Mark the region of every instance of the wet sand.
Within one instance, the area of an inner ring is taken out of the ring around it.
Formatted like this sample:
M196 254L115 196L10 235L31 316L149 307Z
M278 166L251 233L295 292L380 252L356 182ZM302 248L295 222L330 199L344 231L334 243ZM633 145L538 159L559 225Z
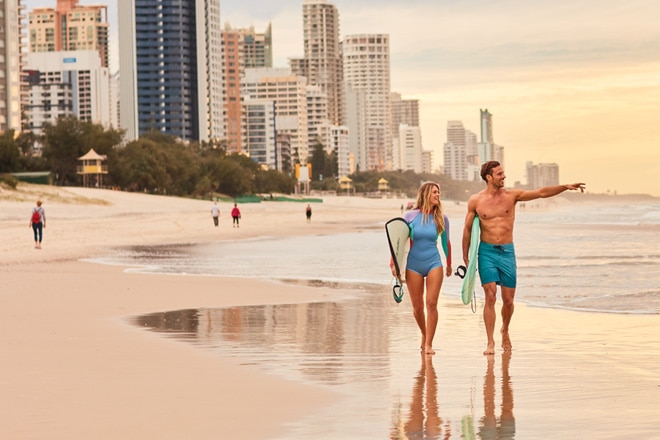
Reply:
M78 188L57 189L26 186L19 191L0 191L0 268L3 287L0 295L1 393L0 438L96 438L239 438L243 439L366 438L480 438L653 438L660 427L656 415L660 393L659 316L596 314L518 306L512 324L513 355L483 356L483 320L453 298L442 298L435 357L420 356L418 336L407 301L395 305L390 295L371 288L353 291L277 283L260 280L138 274L77 260L101 254L111 246L251 238L266 235L328 233L367 228L399 214L400 200L334 199L315 205L312 223L305 224L303 203L244 205L240 231L231 227L230 204L221 204L221 227L213 228L209 202ZM48 221L42 250L34 250L27 222L36 195L43 199Z

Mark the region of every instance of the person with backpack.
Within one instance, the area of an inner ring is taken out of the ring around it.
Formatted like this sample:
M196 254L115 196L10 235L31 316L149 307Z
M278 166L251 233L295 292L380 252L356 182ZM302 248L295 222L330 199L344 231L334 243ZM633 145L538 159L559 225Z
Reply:
M35 249L41 249L41 245L43 234L43 230L46 226L46 222L45 211L42 205L42 201L38 200L36 203L36 207L33 208L29 226L33 228L35 244Z

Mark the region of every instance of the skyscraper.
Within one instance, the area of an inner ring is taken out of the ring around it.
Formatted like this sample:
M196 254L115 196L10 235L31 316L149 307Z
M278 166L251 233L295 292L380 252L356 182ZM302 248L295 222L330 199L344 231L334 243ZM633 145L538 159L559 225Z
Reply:
M255 68L272 67L272 49L271 26L262 34L256 33L253 27L246 29L232 29L228 23L222 33L222 62L224 90L223 104L224 112L224 133L227 140L227 153L240 153L246 146L243 137L243 104L241 96L241 86L240 82L246 68Z
M304 78L294 74L287 68L254 68L245 70L245 75L241 81L244 101L253 100L269 100L274 102L276 135L279 144L280 135L286 134L290 136L291 154L291 160L306 164L309 155L308 144L308 130L307 85ZM291 169L289 164L282 163L283 169Z
M79 5L79 0L57 0L57 8L35 8L29 14L29 44L30 52L45 52L95 50L99 52L102 67L109 67L108 50L108 21L107 6L101 5Z
M18 131L21 129L21 94L20 65L21 61L20 48L21 38L19 26L19 2L15 1L0 0L0 72L4 72L0 77L0 132L10 129Z
M304 60L291 60L291 68L294 73L307 78L309 84L319 86L328 96L328 115L331 125L342 125L345 119L344 109L343 73L339 31L339 15L336 6L327 0L303 0L303 26Z
M393 155L392 151L390 65L389 34L360 34L345 36L342 46L347 101L350 105L352 114L348 118L348 125L353 141L351 147L360 170L392 170ZM364 122L364 127L360 126Z
M126 139L131 140L148 131L155 130L177 137L185 141L206 141L223 138L222 67L220 48L221 44L220 8L219 0L181 0L174 2L165 2L157 0L124 0L119 10L120 88L120 103L121 125L127 132Z

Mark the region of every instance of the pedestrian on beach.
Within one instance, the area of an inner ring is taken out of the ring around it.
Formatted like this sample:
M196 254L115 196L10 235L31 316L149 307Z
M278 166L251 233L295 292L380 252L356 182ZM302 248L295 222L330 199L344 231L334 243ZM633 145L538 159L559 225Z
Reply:
M311 222L312 213L312 209L310 205L311 204L307 204L306 209L306 219L308 223Z
M211 212L214 224L217 227L219 223L219 219L220 213L218 205L217 207L217 202L214 202L214 204L211 210Z
M239 219L241 218L241 214L239 208L238 209L236 202L231 212L232 220L233 218L233 227L239 228Z
M517 270L513 239L513 232L516 204L541 198L553 197L567 190L579 190L584 193L584 183L576 183L565 185L549 186L531 190L513 190L504 188L505 175L501 164L495 160L482 164L480 175L487 185L485 189L469 198L462 239L463 261L467 267L472 224L477 215L480 221L480 240L477 265L485 296L483 315L487 338L487 347L483 355L494 355L494 330L496 318L495 308L497 289L497 285L500 285L502 301L502 347L505 352L511 352L512 346L508 330L514 310L514 300L517 278Z
M444 213L440 198L440 185L434 182L427 182L422 184L418 191L417 200L412 210L406 212L404 218L409 225L410 233L410 249L407 261L405 278L412 304L414 317L422 335L421 344L421 350L426 354L435 354L432 345L438 321L438 300L445 273L449 277L452 273L450 236L449 231L449 220ZM443 274L443 265L438 248L438 238L440 238L446 261L446 270ZM390 265L393 275L397 275L392 261ZM423 296L426 288L426 298Z
M30 220L29 225L33 229L35 245L35 249L41 249L41 245L43 236L43 230L46 226L46 220L45 211L42 205L42 201L37 199L36 206L33 208Z

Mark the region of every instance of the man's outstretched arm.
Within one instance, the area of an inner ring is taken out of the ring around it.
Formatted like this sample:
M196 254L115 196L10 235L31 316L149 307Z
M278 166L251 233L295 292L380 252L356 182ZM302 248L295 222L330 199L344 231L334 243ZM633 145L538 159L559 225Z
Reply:
M565 191L570 190L579 190L583 193L585 188L585 183L574 183L572 184L542 187L538 189L528 191L524 191L519 194L516 201L528 201L540 198L546 198L555 196Z

